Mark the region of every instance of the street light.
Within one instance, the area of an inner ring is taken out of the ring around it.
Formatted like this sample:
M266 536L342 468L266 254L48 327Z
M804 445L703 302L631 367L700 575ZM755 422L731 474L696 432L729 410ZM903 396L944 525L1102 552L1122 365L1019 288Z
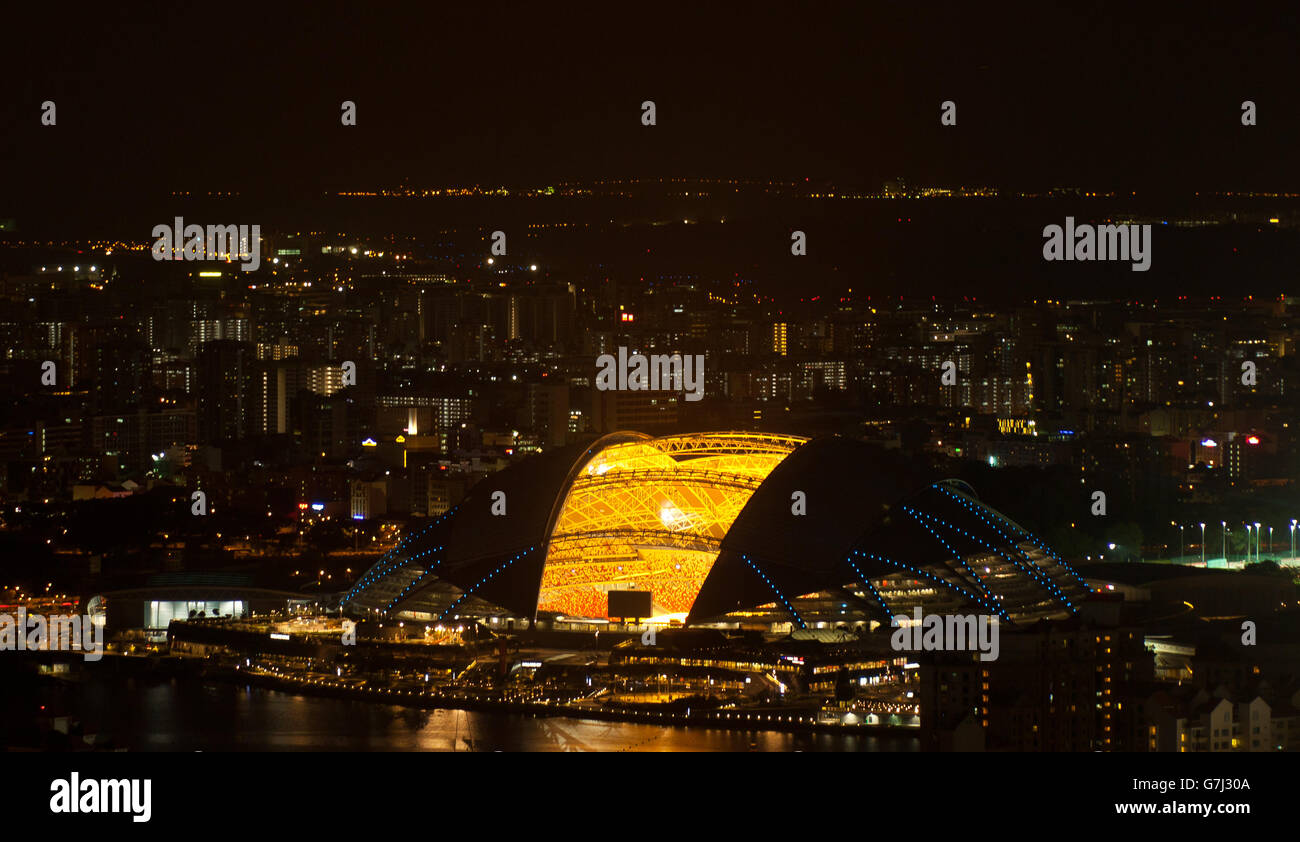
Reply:
M1256 550L1255 559L1258 563L1260 555L1260 537L1262 533L1259 522L1255 522L1256 532Z
M1246 554L1245 563L1249 563L1250 547L1250 542L1251 526L1248 522L1245 526L1247 530Z
M1179 557L1180 561L1184 554L1184 525L1178 525L1180 532L1180 550Z
M1226 543L1226 521L1221 521L1222 531L1222 546L1225 566L1227 562Z
M1202 566L1205 566L1206 561L1205 557L1204 536L1204 532L1205 526L1204 522L1200 522L1201 534L1202 563Z
M1290 525L1290 530L1291 548L1290 557L1294 560L1296 554L1295 543L1295 531L1297 523L1297 519L1292 519Z

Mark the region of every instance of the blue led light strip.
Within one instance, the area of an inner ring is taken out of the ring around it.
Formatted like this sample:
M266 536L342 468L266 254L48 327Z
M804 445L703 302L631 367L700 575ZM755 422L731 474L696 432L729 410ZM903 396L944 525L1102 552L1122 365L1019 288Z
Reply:
M917 512L917 516L935 522L941 526L954 531L1000 556L1027 574L1036 582L1047 589L1049 593L1064 602L1074 612L1074 607L1068 598L1053 581L1041 576L1032 566L1027 567L1017 560L1001 550L959 527L933 515Z
M960 495L936 485L942 491L948 492L949 495L955 500L963 505L983 521L989 526L994 529L1007 541L1014 542L1016 538L1013 535L1009 535L1005 530L998 526L993 518L1000 518L1007 524L1010 524L1013 528L1018 530L1022 538L1026 539L1037 546L1042 550L1050 555L1050 552L1044 547L1039 544L1031 533L1012 524L1006 517L1002 517L995 512L992 509L966 499L964 495ZM1058 558L1056 563L1058 564L1075 578L1082 585L1084 590L1089 590L1087 585L1083 585L1083 580L1070 567ZM1070 602L1070 600L1065 598L1065 594L1060 594L1060 587L1057 587L1056 582L1052 582L1052 587L1057 590L1058 595L1065 601L1066 605L1070 607L1071 611L1074 611L1074 606ZM1025 560L1032 565L1032 562L1028 556L1023 552L1019 546L1015 546L1015 552ZM1021 567L1018 562L1003 554L999 551L995 551L1000 555L1004 555L1004 557L1019 567ZM989 544L984 544L985 548L989 546ZM992 518L986 515L992 515ZM1034 567L1034 571L1038 568Z
M1083 579L1070 565L1066 563L1032 533L1015 524L1004 516L990 508L950 489L937 483L934 487L944 492L975 513L983 517L985 512L1002 521L1049 556L1071 575L1087 591L1091 591ZM1014 536L1008 536L1001 528L989 522L1009 540L1015 540Z
M793 617L801 629L806 628L806 625L791 603L786 598L782 592L776 585L747 555L742 553L741 557L751 569L759 575L776 595L781 602Z
M958 552L931 527L921 519L917 510L905 505L901 508L907 513L934 538L945 547L950 554L972 578L991 603L996 603L993 595L984 584L982 580L970 567ZM1002 607L992 609L1006 620L1010 619Z
M400 541L397 546L385 553L371 568L364 577L352 586L342 601L346 602L352 600L362 588L394 572L413 560L428 554L428 552L411 557L393 557L411 542L417 539L441 523L457 511L461 504L457 504L418 532L409 535ZM391 559L394 559L386 565L384 564ZM438 547L435 551L443 548Z
M882 595L878 592L852 559L852 554L845 560L858 576L861 583L869 590L873 597L885 611L887 616L893 617L893 612L888 605Z
M937 577L926 571L889 558L861 551L853 551L858 555L891 564L922 576L949 590L955 591L969 599L978 603L993 612L1005 617L1005 612L993 605L986 599L944 579Z
M413 562L440 551L444 548L440 545L403 559L399 564L393 565L384 570L377 570L373 569L357 582L349 592L344 601L352 599L357 591L378 582L397 570ZM440 563L441 559L434 563Z
M389 611L393 609L396 605L434 573L434 569L441 563L442 559L438 558L413 580L387 604L384 610ZM439 547L429 552L443 549Z
M462 602L473 594L477 589L485 584L499 573L503 571L515 562L534 550L536 546L530 546L528 549L516 554L504 562L481 579L468 589L459 597L448 606L438 619L442 621Z

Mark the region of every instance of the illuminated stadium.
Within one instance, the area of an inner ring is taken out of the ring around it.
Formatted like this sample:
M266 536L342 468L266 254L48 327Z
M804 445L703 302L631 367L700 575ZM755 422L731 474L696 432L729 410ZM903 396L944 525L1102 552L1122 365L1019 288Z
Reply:
M540 453L482 480L454 509L412 532L362 576L342 600L348 614L428 621L475 617L507 622L573 624L608 622L611 591L631 591L650 604L648 623L786 628L811 628L882 621L920 606L927 613L993 613L1012 625L1071 615L1087 590L1079 576L1026 530L980 502L972 489L958 481L935 478L893 453L838 435L814 439L758 433L723 432L653 437L638 433L612 433L587 446L571 446Z

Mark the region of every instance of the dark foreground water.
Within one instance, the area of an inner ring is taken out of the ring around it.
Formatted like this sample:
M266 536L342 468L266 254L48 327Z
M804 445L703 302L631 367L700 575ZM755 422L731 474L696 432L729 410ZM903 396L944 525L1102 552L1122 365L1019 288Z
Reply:
M72 715L82 721L86 732L110 737L113 745L135 751L407 751L916 751L916 738L705 729L663 728L651 725L450 710L432 710L305 696L228 684L206 684L194 679L154 680L96 677L81 682L43 681L35 700L55 713Z

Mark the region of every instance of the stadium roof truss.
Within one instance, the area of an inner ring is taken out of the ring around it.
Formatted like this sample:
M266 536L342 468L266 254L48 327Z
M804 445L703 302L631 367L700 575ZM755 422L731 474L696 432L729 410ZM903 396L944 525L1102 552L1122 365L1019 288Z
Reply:
M537 608L566 615L603 617L609 589L647 589L653 591L656 615L685 615L719 552L722 539L740 511L773 468L806 439L794 437L744 433L705 433L629 442L601 449L583 466L568 489L552 533Z

